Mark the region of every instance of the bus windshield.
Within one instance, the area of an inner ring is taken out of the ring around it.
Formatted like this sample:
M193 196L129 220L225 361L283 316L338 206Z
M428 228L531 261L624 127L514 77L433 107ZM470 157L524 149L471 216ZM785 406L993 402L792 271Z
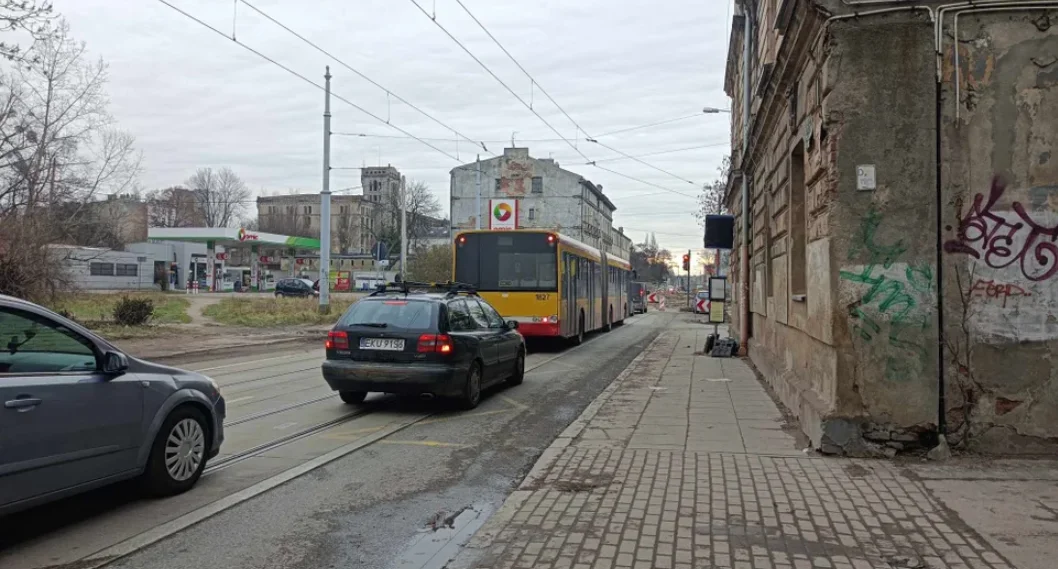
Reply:
M456 245L455 276L456 281L474 285L480 291L557 291L556 247L547 241L547 234L537 233L494 232L464 234L466 241Z

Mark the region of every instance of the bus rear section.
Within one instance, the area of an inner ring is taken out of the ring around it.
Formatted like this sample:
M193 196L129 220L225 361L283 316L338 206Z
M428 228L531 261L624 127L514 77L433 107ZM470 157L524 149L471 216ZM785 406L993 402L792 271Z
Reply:
M557 236L547 232L508 231L504 232L466 232L457 236L454 249L454 281L474 285L481 296L501 313L504 319L518 321L518 331L525 337L562 337L557 263Z

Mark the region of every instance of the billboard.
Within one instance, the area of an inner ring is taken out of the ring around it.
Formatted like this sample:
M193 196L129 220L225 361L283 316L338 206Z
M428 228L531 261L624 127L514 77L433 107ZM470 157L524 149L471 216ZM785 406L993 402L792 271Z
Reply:
M489 230L513 230L517 229L518 211L518 200L514 199L489 199Z

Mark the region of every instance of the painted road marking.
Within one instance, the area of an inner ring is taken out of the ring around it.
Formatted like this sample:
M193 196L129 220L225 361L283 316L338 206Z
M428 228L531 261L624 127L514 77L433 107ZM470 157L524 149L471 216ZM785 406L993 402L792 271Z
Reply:
M299 424L298 422L289 422L287 423L281 424L274 427L274 429L279 430L285 430L290 428Z
M379 444L402 445L424 446L431 447L456 448L468 448L472 446L467 444L449 443L437 441L396 440L385 439L378 441Z
M256 397L254 396L245 396L243 397L242 397L231 399L226 400L226 404L229 406L235 403L248 400L253 399Z
M528 406L517 401L509 397L500 395L499 398L519 410L525 410L529 408Z

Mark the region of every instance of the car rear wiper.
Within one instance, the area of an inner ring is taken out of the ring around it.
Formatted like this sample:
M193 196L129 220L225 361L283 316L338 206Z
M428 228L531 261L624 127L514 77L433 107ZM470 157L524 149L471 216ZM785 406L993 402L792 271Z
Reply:
M370 322L363 323L355 323L347 325L349 326L362 326L369 327L384 328L388 326L388 323Z

